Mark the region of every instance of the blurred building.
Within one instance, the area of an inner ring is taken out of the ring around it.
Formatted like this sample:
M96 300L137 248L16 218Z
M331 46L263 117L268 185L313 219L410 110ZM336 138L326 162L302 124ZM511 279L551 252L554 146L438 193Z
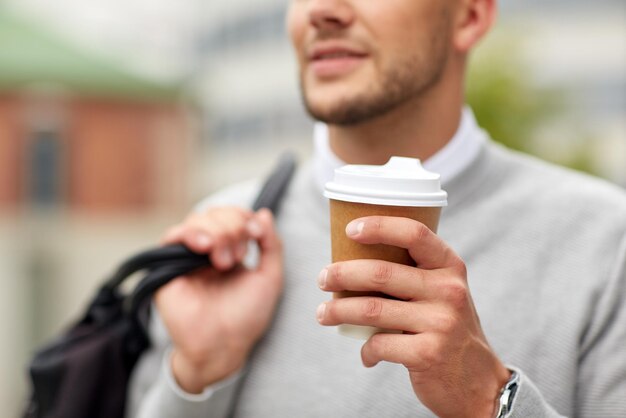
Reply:
M3 406L3 416L17 416L27 391L25 365L34 348L50 338L79 313L95 289L123 258L140 249L154 245L164 228L179 219L190 206L188 187L194 132L189 106L182 103L180 87L158 83L127 70L122 63L112 63L61 38L43 27L32 25L0 9L0 334L4 340L0 350L0 402Z
M301 103L296 65L285 28L287 5L283 0L268 0L261 2L250 0L233 0L227 4L216 2L205 3L203 10L204 24L196 40L197 66L193 83L204 104L204 130L209 152L205 153L205 178L210 178L217 184L225 184L256 175L270 167L281 150L290 149L308 157L311 148L312 122L305 112Z
M186 163L190 137L190 129L187 111L178 102L179 89L169 86L163 86L139 77L72 47L47 33L6 14L0 15L0 209L18 209L26 207L47 208L61 208L91 212L165 210L179 208L185 204Z

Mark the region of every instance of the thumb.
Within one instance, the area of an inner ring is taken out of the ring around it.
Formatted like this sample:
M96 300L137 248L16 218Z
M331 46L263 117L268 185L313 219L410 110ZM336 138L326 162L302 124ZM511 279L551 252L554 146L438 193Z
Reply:
M283 258L282 243L277 233L272 213L267 209L261 209L254 215L260 225L263 232L258 241L260 249L260 256L257 271L271 280L282 281Z

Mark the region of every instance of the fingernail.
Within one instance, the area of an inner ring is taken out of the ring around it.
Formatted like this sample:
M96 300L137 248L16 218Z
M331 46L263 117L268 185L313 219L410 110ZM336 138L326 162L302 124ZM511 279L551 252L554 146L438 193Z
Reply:
M354 236L358 235L363 231L364 227L364 222L362 221L353 221L348 224L346 228L346 232L348 236Z
M220 260L223 265L228 265L232 264L233 260L233 256L229 248L224 248L218 251L217 256L219 260Z
M201 247L208 247L211 243L211 239L207 234L203 233L198 233L196 236L196 244Z
M262 229L260 224L255 220L251 220L247 223L246 227L247 231L250 235L254 237L258 237L262 235Z
M325 288L327 280L328 271L325 267L320 273L318 276L318 286L323 289L324 288Z
M316 313L316 315L318 322L321 322L323 320L326 308L326 303L324 302L318 306Z

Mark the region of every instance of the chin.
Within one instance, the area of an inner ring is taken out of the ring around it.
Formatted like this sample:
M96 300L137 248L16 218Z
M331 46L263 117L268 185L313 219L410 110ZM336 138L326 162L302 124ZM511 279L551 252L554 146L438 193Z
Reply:
M310 116L319 121L335 125L353 125L363 122L372 116L372 101L377 102L381 101L376 93L378 89L374 87L372 82L366 82L362 79L347 79L322 82L315 80L308 80L305 78L301 80L301 91L305 107Z
M350 113L356 101L345 92L339 92L337 88L331 88L327 89L312 89L305 92L303 96L304 104L309 115L315 119L324 122L332 124L342 124L346 114Z
M340 100L331 100L327 99L318 101L309 99L305 99L305 107L310 116L319 121L332 124L336 123L342 118L341 116L345 111L345 105L340 103Z

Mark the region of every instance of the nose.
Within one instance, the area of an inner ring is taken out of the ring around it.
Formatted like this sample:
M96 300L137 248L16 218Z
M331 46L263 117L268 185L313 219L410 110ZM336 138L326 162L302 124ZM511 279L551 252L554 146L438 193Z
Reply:
M310 24L321 32L332 32L342 30L350 26L354 20L354 11L347 1L343 0L311 0L309 12L309 16Z

